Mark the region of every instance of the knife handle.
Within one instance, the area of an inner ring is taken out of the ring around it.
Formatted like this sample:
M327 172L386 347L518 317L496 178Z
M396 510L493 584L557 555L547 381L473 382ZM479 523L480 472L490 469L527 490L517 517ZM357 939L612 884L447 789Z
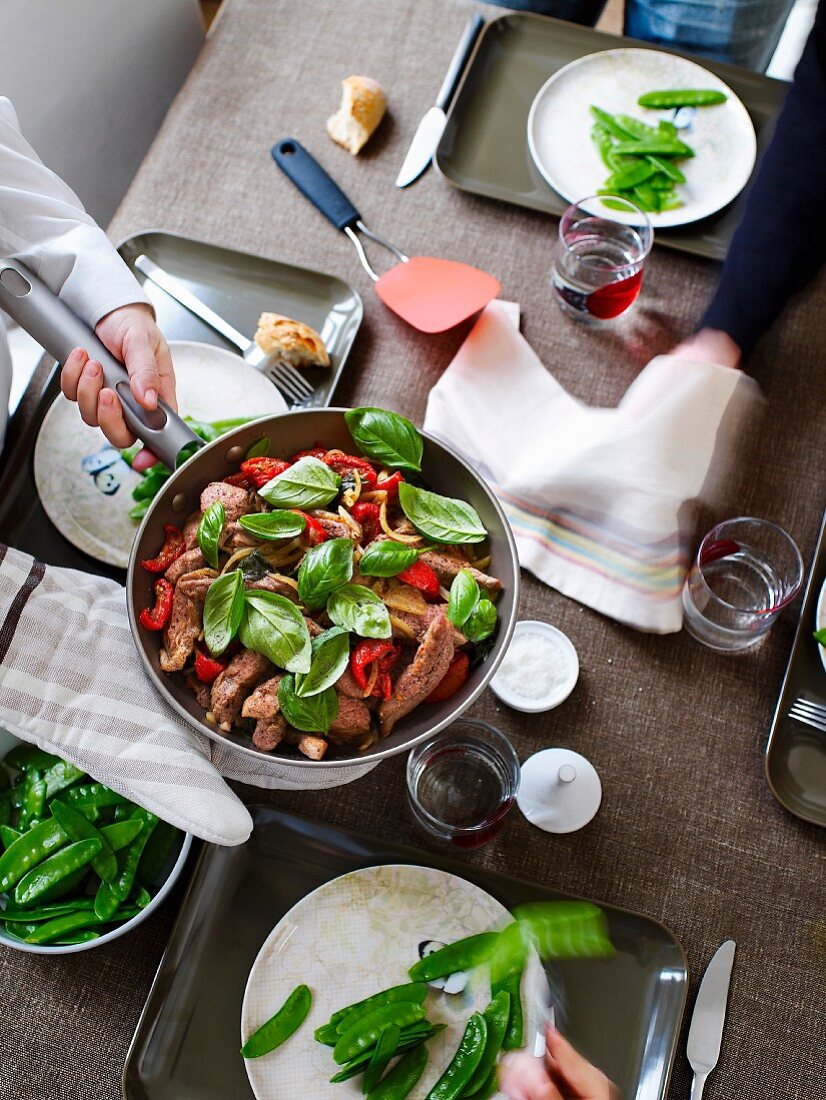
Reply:
M452 99L469 56L484 25L484 19L477 13L469 21L459 42L436 99L436 106L445 110Z
M690 1100L702 1100L702 1096L708 1073L696 1071L693 1078L690 1095Z
M357 209L323 168L299 142L291 137L277 142L271 149L271 154L276 164L313 205L338 229L354 228L361 217Z

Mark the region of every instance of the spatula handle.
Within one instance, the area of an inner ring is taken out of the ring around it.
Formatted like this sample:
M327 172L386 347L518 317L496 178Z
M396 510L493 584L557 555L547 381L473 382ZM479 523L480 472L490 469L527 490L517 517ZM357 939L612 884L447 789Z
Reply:
M81 347L102 365L105 385L116 392L121 401L126 425L149 449L171 469L175 469L177 455L184 446L194 442L200 447L204 443L178 415L161 400L154 411L147 411L140 406L132 393L127 370L105 347L84 321L77 317L61 299L23 264L13 259L0 260L0 306L61 365L75 347Z
M360 219L358 210L321 166L297 140L288 137L272 146L271 155L278 166L305 196L337 229L354 228Z

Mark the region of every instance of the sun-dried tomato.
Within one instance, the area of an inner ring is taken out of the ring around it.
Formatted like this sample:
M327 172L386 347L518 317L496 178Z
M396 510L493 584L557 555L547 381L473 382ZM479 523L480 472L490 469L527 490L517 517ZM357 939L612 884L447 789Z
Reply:
M436 574L432 568L422 561L416 561L398 574L398 579L404 583L418 590L429 600L439 599L440 583Z
M368 639L360 642L351 655L350 662L352 673L359 687L366 690L369 685L374 665L377 673L371 695L388 700L392 691L392 684L389 673L399 658L401 651L400 647L391 641L375 639Z
M425 701L430 703L441 702L453 696L465 683L469 674L469 658L467 652L459 651L451 662L443 678L436 686Z
M187 550L184 536L178 528L170 524L165 524L164 529L165 541L157 557L141 561L140 565L145 570L152 573L162 573Z
M155 598L155 603L153 607L142 610L139 615L139 621L144 628L153 631L161 631L167 624L171 614L174 592L173 585L164 578L159 578L154 584Z
M362 543L366 545L374 539L381 530L380 517L381 510L379 505L371 502L357 502L350 510L353 517L361 526L363 532Z
M363 487L368 490L375 488L377 480L376 470L368 460L361 457L337 452L328 452L322 457L322 461L335 472L342 476L353 470L358 471Z
M197 678L203 683L210 684L215 681L221 672L225 670L229 662L227 658L219 658L213 657L199 647L196 650L195 663L194 667Z
M249 459L241 463L240 471L249 478L255 488L260 489L276 476L289 468L291 462L269 457L258 457Z

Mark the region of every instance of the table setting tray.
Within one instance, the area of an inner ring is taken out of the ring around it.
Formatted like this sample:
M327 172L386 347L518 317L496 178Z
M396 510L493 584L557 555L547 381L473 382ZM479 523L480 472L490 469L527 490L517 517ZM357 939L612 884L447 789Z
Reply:
M766 746L764 763L767 782L773 794L787 810L806 821L826 827L826 734L790 718L787 712L794 701L801 697L826 705L826 673L817 644L811 634L817 629L816 612L821 590L826 580L826 515L825 511L808 579L797 629Z
M279 312L310 324L324 335L332 363L313 401L318 406L329 405L362 321L363 307L358 293L344 281L328 274L220 247L162 230L147 230L123 240L118 249L129 266L142 253L185 282L192 292L242 332L254 333L261 311ZM16 427L17 414L11 418L0 479L0 540L49 564L92 571L123 581L124 571L99 561L76 548L53 526L40 501L34 479L33 452L44 417L60 392L59 369L55 364L46 375L36 374L37 390L28 390L24 432ZM168 340L194 340L228 349L228 342L157 287L151 285L146 288L157 311L159 325ZM141 272L133 271L140 282L145 281Z
M247 977L260 947L275 924L295 903L322 884L355 869L386 863L423 864L454 873L486 890L509 908L524 902L570 897L540 883L524 882L434 854L387 843L259 806L250 808L256 828L247 844L232 849L205 845L137 1027L123 1071L123 1097L130 1100L248 1100L253 1096L239 1052L240 1012ZM610 960L574 960L558 964L558 973L567 995L567 1035L616 1081L625 1100L660 1100L665 1096L687 993L687 962L681 945L667 929L648 917L606 905L605 910L616 953Z
M629 38L597 32L589 28L530 13L514 13L489 21L481 34L449 112L447 124L436 154L436 166L449 182L461 190L559 216L569 204L548 185L532 160L527 141L527 118L536 93L553 74L573 60L598 51L629 47L675 53ZM701 58L695 60L725 81L742 100L755 126L759 162L789 84L737 67ZM745 191L735 201L716 214L683 227L656 230L656 242L668 247L712 259L723 260L742 213Z

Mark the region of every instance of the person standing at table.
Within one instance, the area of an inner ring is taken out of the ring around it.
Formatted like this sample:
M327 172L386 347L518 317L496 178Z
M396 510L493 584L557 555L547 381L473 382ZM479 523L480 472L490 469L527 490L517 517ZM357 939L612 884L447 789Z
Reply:
M750 354L760 336L771 326L790 298L812 280L826 260L826 158L821 154L826 147L826 1L822 0L771 141L746 200L743 217L734 235L715 294L696 334L676 347L673 352L737 368Z
M175 376L168 347L155 321L154 312L140 286L99 226L88 216L74 192L41 161L21 133L15 110L8 99L0 96L0 255L24 261L96 334L109 351L124 363L131 379L132 392L146 410L156 409L159 396L175 408ZM113 446L124 447L135 441L124 422L120 400L112 390L103 387L103 370L81 349L74 350L63 366L60 385L67 398L77 401L84 423L100 427ZM0 321L0 445L5 431L12 367L4 326Z

